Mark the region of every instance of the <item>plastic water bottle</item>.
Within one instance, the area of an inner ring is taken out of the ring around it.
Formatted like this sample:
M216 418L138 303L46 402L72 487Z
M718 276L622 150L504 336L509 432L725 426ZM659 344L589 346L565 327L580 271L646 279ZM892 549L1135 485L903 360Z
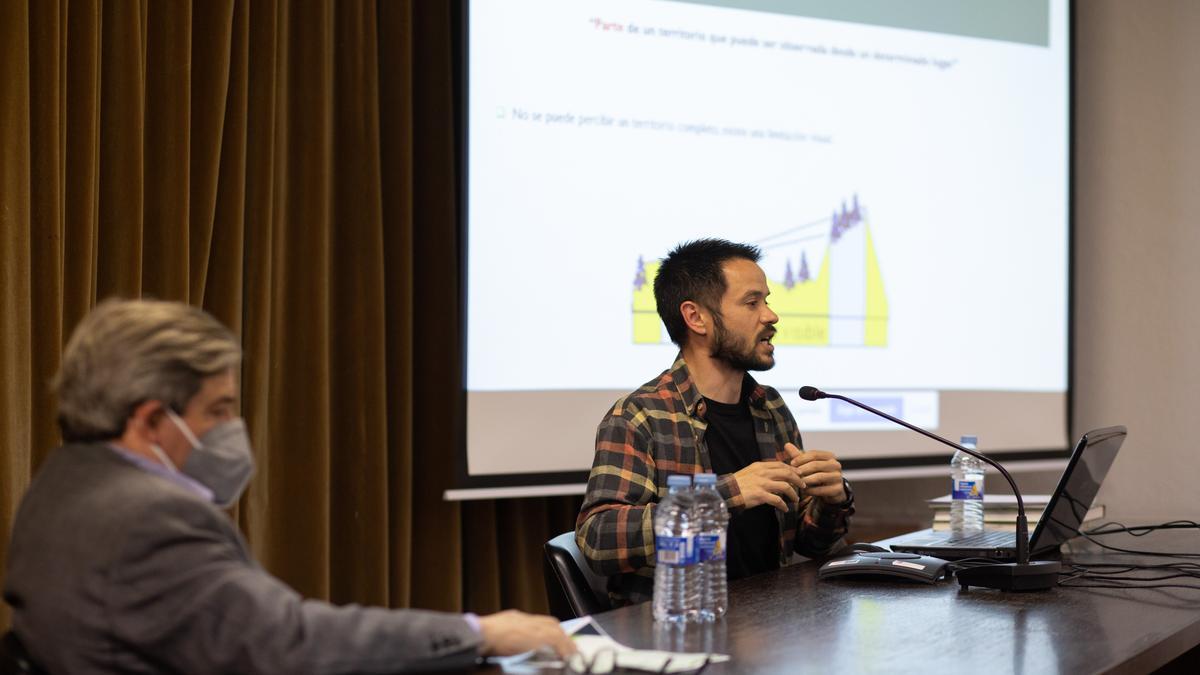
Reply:
M984 462L962 451L957 451L951 460L952 478L952 497L950 515L950 528L956 534L974 534L982 531L984 527ZM977 436L962 436L960 442L964 447L975 449L977 445Z
M717 476L712 473L703 473L695 475L695 504L694 509L698 540L701 592L698 618L702 621L712 621L725 615L727 605L726 541L729 516L724 500L716 489Z
M658 504L655 516L656 561L653 600L653 613L656 621L679 622L694 620L698 617L699 594L698 561L693 513L694 496L691 487L691 477L686 475L673 475L668 477L669 494Z

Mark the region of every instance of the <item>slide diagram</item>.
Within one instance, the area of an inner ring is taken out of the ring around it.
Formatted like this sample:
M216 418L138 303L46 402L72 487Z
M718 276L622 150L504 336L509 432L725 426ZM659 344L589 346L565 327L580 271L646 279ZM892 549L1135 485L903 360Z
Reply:
M888 336L888 303L882 276L866 212L855 194L848 207L845 202L830 215L788 229L753 242L765 251L761 263L767 271L770 307L780 316L774 341L776 345L886 347ZM633 343L638 344L660 344L670 341L657 313L652 283L659 266L658 260L647 262L639 255L633 286ZM813 274L809 251L819 253L819 269ZM771 272L781 272L781 278L774 278Z

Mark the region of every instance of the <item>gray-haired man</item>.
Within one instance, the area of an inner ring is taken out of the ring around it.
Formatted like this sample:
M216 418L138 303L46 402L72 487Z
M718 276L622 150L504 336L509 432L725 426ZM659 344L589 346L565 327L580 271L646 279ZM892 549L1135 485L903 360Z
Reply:
M145 301L105 301L84 319L68 342L57 383L60 425L67 445L50 454L24 497L14 523L3 597L13 608L13 629L35 662L51 672L182 672L293 673L390 672L471 663L480 654L511 654L547 645L564 654L574 649L554 619L512 611L481 617L412 610L336 606L304 599L255 563L238 531L218 506L235 503L253 472L253 459L243 423L237 416L236 370L242 354L234 337L207 313L180 303Z

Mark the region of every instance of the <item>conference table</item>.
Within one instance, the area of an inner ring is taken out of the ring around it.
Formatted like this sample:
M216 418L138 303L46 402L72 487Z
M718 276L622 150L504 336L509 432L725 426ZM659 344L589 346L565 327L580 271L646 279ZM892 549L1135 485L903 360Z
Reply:
M963 591L953 579L930 585L917 582L817 578L818 562L805 562L730 584L729 612L723 621L677 628L654 623L649 602L598 614L593 618L618 642L636 648L713 652L731 655L730 662L708 665L704 673L1004 673L1145 673L1161 667L1182 656L1189 670L1200 656L1200 623L1200 583L1189 581L1199 589L1102 589L1057 587L1048 591L1017 593L973 588ZM1108 537L1105 541L1128 549L1200 552L1200 531L1153 534L1145 537ZM1169 559L1108 552L1079 538L1063 546L1064 561L1160 564ZM472 672L502 672L493 666Z

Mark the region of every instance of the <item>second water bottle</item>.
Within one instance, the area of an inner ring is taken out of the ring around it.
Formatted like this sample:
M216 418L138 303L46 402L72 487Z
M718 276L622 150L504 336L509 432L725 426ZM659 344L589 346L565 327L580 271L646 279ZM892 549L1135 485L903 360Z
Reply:
M653 598L653 614L656 621L679 622L696 620L698 616L699 596L698 555L696 543L696 529L693 513L694 498L691 488L691 477L686 475L673 475L668 477L669 494L658 504L654 520L656 559Z
M717 476L712 473L702 473L695 476L695 501L694 510L698 535L700 592L699 620L712 621L725 615L727 604L726 542L729 516L724 500L716 490Z
M966 535L980 533L984 528L984 463L977 458L959 450L954 455L951 462L952 482L950 521L951 529L955 535ZM959 444L971 449L977 449L977 438L973 436L962 436Z

